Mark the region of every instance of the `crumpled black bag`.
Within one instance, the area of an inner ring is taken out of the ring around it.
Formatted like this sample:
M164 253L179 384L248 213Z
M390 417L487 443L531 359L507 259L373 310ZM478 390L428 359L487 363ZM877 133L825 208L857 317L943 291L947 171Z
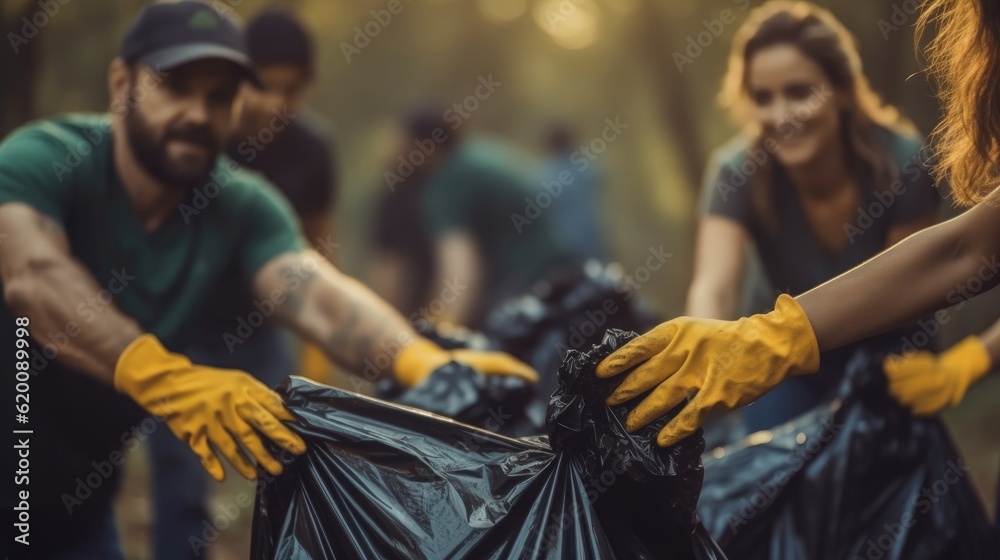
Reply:
M622 330L644 332L656 324L630 288L615 265L602 265L594 261L584 265L568 266L552 271L525 294L510 298L490 312L484 333L451 329L444 332L420 324L420 333L445 349L466 348L504 351L531 365L540 373L538 385L529 385L518 378L475 375L474 370L452 363L436 371L420 385L411 389L404 389L387 379L380 382L376 394L378 398L428 411L511 437L545 434L546 414L550 396L558 385L557 371L568 350L573 349L583 351L600 342L606 329L613 327Z
M520 378L496 375L485 376L465 364L451 362L434 371L423 383L409 390L396 392L386 391L386 400L437 414L500 434L511 436L529 435L538 432L525 416L525 407L535 396L535 387Z
M552 397L548 437L512 439L435 415L292 377L278 389L296 420L295 430L308 442L308 452L292 462L278 478L259 480L251 552L252 559L360 558L367 559L687 559L709 560L725 558L694 514L702 477L701 456L704 445L700 432L667 449L656 447L654 438L667 416L633 436L624 430L624 419L632 403L609 408L602 400L622 379L598 379L592 373L598 361L636 334L613 331L601 345L586 353L571 351L559 370L560 388Z
M558 386L559 380L555 373L569 350L585 351L602 340L605 330L613 329L643 333L659 323L636 295L636 291L625 280L618 265L590 261L586 265L569 266L553 271L534 285L528 293L504 301L488 314L483 332L493 348L509 353L532 366L541 375L533 400L523 405L529 421L538 429L533 433L542 433L546 420L548 397Z
M723 450L720 458L706 459L705 480L698 511L713 537L730 557L778 560L947 560L1000 558L994 533L944 424L937 418L915 418L888 395L880 358L863 352L851 360L837 398L772 431L755 434Z

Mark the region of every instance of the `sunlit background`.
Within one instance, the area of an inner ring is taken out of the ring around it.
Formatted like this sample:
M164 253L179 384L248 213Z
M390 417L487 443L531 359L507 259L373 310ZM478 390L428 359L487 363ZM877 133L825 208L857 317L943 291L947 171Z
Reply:
M365 278L374 201L386 186L383 178L393 126L409 107L431 100L450 105L472 94L482 77L501 83L493 94L480 102L463 126L512 139L528 151L539 151L543 126L555 117L574 123L585 142L599 135L609 117L629 125L597 160L606 180L601 200L612 254L627 272L640 266L650 246L662 246L674 256L639 292L666 317L680 313L690 277L697 195L709 152L737 131L714 102L733 32L756 2L720 0L401 0L402 9L371 38L363 31L389 0L230 0L213 2L244 20L265 6L280 5L294 9L314 34L318 47L318 80L310 94L311 105L335 126L342 187L336 207L334 235L342 245L334 260L346 272ZM66 111L100 111L106 107L106 69L128 24L143 3L137 0L68 0L40 31L15 53L9 44L0 48L0 133L29 120ZM916 18L891 0L821 1L856 34L870 81L883 98L896 105L926 133L933 128L939 112L914 50L912 26ZM985 501L992 508L1000 457L991 425L1000 422L1000 382L993 379L976 388L964 405L946 416ZM131 457L127 482L119 504L130 558L146 558L150 516L144 456ZM998 317L998 293L956 312L939 340L944 345L984 328ZM213 551L215 559L246 558L252 508L245 508L230 529L222 532ZM2 0L4 37L39 8L35 0ZM706 47L688 50L695 37L726 8L737 15ZM215 493L216 504L226 503L246 485L232 480ZM690 56L690 62L679 66L676 54Z

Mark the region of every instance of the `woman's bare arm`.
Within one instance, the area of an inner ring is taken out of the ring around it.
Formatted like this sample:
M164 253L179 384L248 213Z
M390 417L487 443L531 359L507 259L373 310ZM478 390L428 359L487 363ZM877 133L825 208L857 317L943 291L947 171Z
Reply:
M829 350L906 324L927 313L964 300L996 286L1000 281L1000 208L991 203L1000 197L995 193L989 199L958 217L919 232L857 267L803 294L796 298L808 316L817 338L820 350Z
M685 315L694 317L718 319L732 319L736 318L745 266L747 248L749 244L749 235L742 226L730 219L713 216L706 216L699 221L695 253L693 278L687 296Z

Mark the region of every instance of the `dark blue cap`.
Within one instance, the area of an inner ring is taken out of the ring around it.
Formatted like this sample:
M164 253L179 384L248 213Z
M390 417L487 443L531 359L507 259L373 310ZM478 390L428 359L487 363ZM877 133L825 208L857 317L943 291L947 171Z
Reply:
M127 31L121 45L120 57L128 63L139 62L159 70L167 70L189 63L206 59L221 59L231 62L243 71L250 80L256 80L243 36L235 23L208 4L192 0L150 4L140 12Z

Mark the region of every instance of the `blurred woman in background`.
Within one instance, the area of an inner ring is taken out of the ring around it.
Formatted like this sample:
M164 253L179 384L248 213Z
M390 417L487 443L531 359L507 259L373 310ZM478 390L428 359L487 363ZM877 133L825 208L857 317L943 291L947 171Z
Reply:
M774 300L775 291L797 295L854 267L911 234L935 222L940 199L922 162L922 141L911 124L893 108L882 103L865 78L853 37L829 12L810 3L775 1L756 8L736 33L719 99L744 128L743 133L716 152L706 180L702 215L698 228L693 279L687 298L686 315L724 320L737 317L743 278L748 267L747 247L754 246L770 288L766 300L750 306L755 313ZM790 379L742 412L749 432L769 428L790 419L818 404L826 391L835 387L851 347L823 356L823 368L831 374ZM888 349L898 348L899 333L869 343Z
M653 389L629 414L625 427L634 432L688 399L679 413L660 430L656 443L668 447L693 433L709 417L756 400L789 379L818 371L821 353L907 323L927 312L963 301L1000 285L1000 34L1000 4L992 0L928 0L917 24L917 37L934 27L937 33L927 48L930 72L936 79L944 115L935 133L935 175L948 184L955 201L970 208L961 215L913 235L869 261L797 297L778 296L774 311L731 322L683 317L663 323L609 355L597 366L596 375L610 377L632 370L607 401L618 405ZM917 414L934 414L963 400L972 387L1000 362L1000 331L992 327L980 336L967 338L935 359L919 352L903 358L888 358L884 364L890 392ZM723 353L734 358L720 360Z

